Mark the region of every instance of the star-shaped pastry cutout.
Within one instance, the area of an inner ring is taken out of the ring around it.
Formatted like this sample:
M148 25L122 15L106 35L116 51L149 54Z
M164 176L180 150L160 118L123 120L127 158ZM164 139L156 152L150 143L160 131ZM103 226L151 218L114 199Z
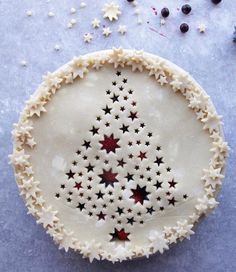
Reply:
M100 26L100 20L99 20L96 18L94 18L92 22L93 23L91 23L93 28L99 28Z
M126 232L125 232L124 228L123 228L119 230L115 228L113 233L110 233L110 234L112 237L111 241L119 240L122 241L129 241L129 238L128 237L130 233Z
M117 20L118 20L118 17L121 13L119 5L118 5L113 2L105 4L104 8L101 10L104 12L104 16L102 17L109 19L110 21Z
M127 26L125 25L119 25L118 32L122 35L124 35L127 31Z
M148 158L146 156L146 152L141 152L140 150L140 155L139 153L138 158L142 159L140 160L143 161L141 160Z
M114 187L114 183L119 181L116 179L117 173L113 173L111 169L107 171L103 169L103 173L98 176L101 178L100 184L105 184L105 187L108 187L109 185L113 187Z
M105 27L104 29L103 27L103 31L102 34L106 37L108 37L112 32L109 27Z
M91 33L85 33L83 37L85 43L90 43L92 41L93 37Z
M138 184L136 188L137 189L133 189L131 190L133 194L131 197L131 198L134 199L135 204L136 203L141 203L143 205L144 200L148 200L148 196L149 194L146 190L146 186L142 187L141 188Z
M110 136L104 135L104 139L101 141L98 142L102 145L101 149L104 150L106 150L107 154L108 153L112 152L115 153L117 148L121 148L120 147L118 144L119 140L118 138L114 138L114 136L112 133Z

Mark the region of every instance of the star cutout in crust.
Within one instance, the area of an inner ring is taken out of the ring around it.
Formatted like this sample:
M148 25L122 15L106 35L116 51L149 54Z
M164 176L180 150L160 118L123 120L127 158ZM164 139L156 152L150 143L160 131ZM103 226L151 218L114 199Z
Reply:
M144 200L148 200L148 196L149 194L146 190L146 186L145 186L141 188L138 184L136 188L137 189L133 189L131 190L133 194L133 195L130 197L134 199L135 203L135 204L139 202L140 203L143 205Z
M119 140L118 138L114 138L114 136L112 133L110 136L104 135L104 140L98 142L102 145L101 149L104 150L106 150L107 153L113 152L114 153L116 152L116 148L120 148L121 147L117 144Z
M117 240L124 241L129 241L129 238L128 237L130 233L126 232L125 232L124 228L120 230L118 230L115 228L113 233L110 233L110 234L112 237L111 241Z
M100 175L99 176L101 179L100 183L103 184L105 184L105 187L108 187L109 185L113 187L114 187L114 183L119 181L116 179L117 173L113 173L111 169L107 171L103 169L103 173Z

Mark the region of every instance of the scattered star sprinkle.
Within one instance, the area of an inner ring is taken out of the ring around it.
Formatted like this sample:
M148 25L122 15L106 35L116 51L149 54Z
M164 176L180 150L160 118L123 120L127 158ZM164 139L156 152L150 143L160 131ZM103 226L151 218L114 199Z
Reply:
M28 63L27 62L26 60L22 60L20 63L20 64L22 67L26 67Z
M140 13L141 13L139 8L137 8L136 10L135 8L134 14L136 15L140 15Z
M27 10L26 13L27 16L30 17L34 14L33 13L32 10Z
M88 5L84 2L81 2L80 4L80 8L84 8Z
M99 28L100 26L100 20L99 20L96 18L94 18L94 19L91 24L92 24L92 27L95 28Z
M76 9L72 7L70 10L71 15L72 14L74 14L78 11Z
M161 18L160 23L160 25L165 25L166 22L164 18Z
M205 24L201 23L200 25L199 23L198 29L200 33L205 33L206 29L206 28Z
M49 12L48 15L48 17L54 17L56 15L52 12Z
M119 25L118 32L123 35L127 32L127 26L125 25Z
M59 51L61 49L60 45L56 44L54 47L55 52L56 51Z
M119 5L118 5L113 2L105 4L104 8L101 10L104 12L104 16L102 17L109 19L110 21L117 20L118 20L118 17L121 13Z
M112 32L109 27L105 27L107 28L103 28L103 33L102 34L106 37L108 37Z
M84 34L83 38L85 43L90 43L92 41L93 37L90 33L85 33L87 34Z

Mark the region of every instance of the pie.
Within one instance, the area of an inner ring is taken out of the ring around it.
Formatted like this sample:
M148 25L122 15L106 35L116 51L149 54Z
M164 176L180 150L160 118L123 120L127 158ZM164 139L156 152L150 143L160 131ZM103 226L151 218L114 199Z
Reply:
M228 148L223 136L221 118L217 113L208 95L186 72L163 58L141 51L114 48L77 57L56 71L43 77L43 82L28 101L13 131L14 149L10 159L14 167L17 185L29 211L46 230L57 244L66 251L70 248L91 259L105 259L115 262L153 254L157 252L162 253L172 244L189 237L194 233L193 228L200 218L217 206L216 195L221 187Z

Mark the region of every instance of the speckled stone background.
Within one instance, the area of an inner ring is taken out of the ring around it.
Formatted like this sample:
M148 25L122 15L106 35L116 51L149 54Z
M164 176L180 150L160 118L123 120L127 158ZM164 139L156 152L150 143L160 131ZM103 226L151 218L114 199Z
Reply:
M123 12L118 22L110 23L103 21L103 25L109 25L113 32L110 37L104 38L101 34L101 29L94 31L91 26L91 22L94 17L102 19L101 8L106 1L86 0L87 7L79 10L72 16L69 11L72 7L79 8L79 0L17 0L13 1L5 0L0 0L0 126L0 167L1 171L0 184L0 272L20 271L25 272L32 271L37 272L58 271L97 272L101 271L132 272L146 271L177 272L187 271L198 272L231 272L236 271L236 157L236 44L232 43L233 26L236 22L236 0L224 0L220 5L215 6L208 0L161 0L155 1L145 0L139 1L143 25L137 25L137 17L133 14L135 9L124 0L118 0ZM8 163L8 155L11 151L11 133L12 125L18 118L25 101L41 81L41 77L45 72L54 70L76 55L121 45L127 48L143 49L169 59L190 72L193 76L205 89L212 98L219 114L224 115L224 124L225 136L231 147L231 152L226 173L226 178L221 192L218 198L220 204L217 210L195 228L196 233L191 239L178 244L162 255L153 256L148 259L141 259L113 265L105 261L90 263L79 255L72 252L59 251L42 227L36 224L34 219L26 214L26 210L15 183L12 170ZM150 7L154 6L159 11L164 5L169 7L171 14L167 20L166 25L160 28L159 17L155 15ZM190 15L186 16L176 9L186 2L190 3L193 9ZM94 41L88 45L83 42L82 35L89 31L94 33ZM181 22L188 22L190 26L190 31L184 35L179 32L178 27ZM118 24L128 24L128 35L122 36L117 33ZM205 34L197 33L196 26L202 22L208 26ZM74 17L79 21L73 29L66 29L68 21ZM25 14L26 10L33 10L33 16L29 18ZM23 67L19 64L24 58L28 63L28 67ZM48 11L55 12L55 18L47 18ZM54 49L55 44L61 45L61 49L58 53ZM163 33L165 37L157 33ZM154 28L157 32L149 29Z

